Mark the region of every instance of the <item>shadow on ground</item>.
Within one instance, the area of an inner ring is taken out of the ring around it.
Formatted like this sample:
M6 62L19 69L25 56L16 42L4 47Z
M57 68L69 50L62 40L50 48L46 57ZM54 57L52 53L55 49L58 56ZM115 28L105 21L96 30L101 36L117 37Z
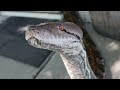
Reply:
M0 23L0 39L1 37L0 44L0 56L3 56L19 62L31 65L35 67L39 67L39 66L51 52L51 51L46 50L42 49L37 49L31 46L25 41L24 37L24 33L21 33L17 31L18 29L27 25L37 24L45 22L55 22L59 20L40 19L27 18L19 17L11 17L9 18L8 18L4 21ZM3 17L1 16L0 16L1 19Z

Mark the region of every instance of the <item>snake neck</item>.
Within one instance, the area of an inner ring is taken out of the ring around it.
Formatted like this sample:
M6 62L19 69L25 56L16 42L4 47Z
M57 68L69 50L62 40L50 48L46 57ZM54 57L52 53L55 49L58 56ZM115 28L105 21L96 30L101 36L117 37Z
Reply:
M62 54L60 54L62 58L64 64L68 72L68 74L69 74L71 79L96 79L96 78L89 64L88 59L85 51L82 55L81 52L83 51L80 51L80 53L76 55Z

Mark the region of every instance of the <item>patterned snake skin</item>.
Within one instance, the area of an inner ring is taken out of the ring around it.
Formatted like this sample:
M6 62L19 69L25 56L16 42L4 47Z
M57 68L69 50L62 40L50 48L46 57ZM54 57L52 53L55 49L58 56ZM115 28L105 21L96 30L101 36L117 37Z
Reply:
M96 79L96 77L91 68L88 61L88 57L87 56L85 47L83 43L83 34L81 29L80 28L80 27L73 23L69 22L49 22L47 23L43 23L36 25L32 25L26 30L25 34L25 38L29 44L33 46L33 47L46 49L51 50L57 52L59 52L61 56L65 66L71 79Z

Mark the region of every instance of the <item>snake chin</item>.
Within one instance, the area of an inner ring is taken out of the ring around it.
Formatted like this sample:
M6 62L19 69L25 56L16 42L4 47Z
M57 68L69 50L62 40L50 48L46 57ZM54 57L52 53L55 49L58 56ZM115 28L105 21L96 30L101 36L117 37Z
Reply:
M27 41L29 44L30 45L37 48L41 48L40 46L41 42L40 42L34 37L32 37L27 40ZM38 46L39 43L39 47Z

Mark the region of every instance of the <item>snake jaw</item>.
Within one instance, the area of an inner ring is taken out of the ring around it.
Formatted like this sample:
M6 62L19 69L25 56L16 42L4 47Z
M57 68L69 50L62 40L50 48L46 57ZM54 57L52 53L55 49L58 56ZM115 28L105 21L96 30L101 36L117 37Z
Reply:
M44 24L30 26L26 32L25 38L28 42L31 45L38 48L49 49L47 50L57 51L64 53L72 53L74 52L76 54L80 53L78 52L79 50L77 49L79 49L78 45L80 42L79 38L76 37L76 34L72 33L67 31L66 28L62 27L59 27L61 25L62 26L64 26L58 23L54 23L52 24L42 23ZM58 30L58 27L60 28Z
M65 58L66 56L66 60L63 60L66 62L64 62L68 72L72 78L81 78L81 74L85 79L87 79L91 78L91 73L93 73L88 63L87 55L86 51L83 46L82 37L82 32L76 31L81 29L78 28L78 27L70 23L63 23L64 29L63 27L59 27L60 30L59 31L57 27L60 25L58 23L46 24L48 23L44 23L37 26L32 26L26 31L26 35L25 38L28 42L28 43L34 47L39 48L55 51L60 52ZM71 67L72 65L72 69ZM71 72L72 70L72 74ZM70 60L67 60L68 59Z
M79 53L78 47L75 46L78 46L79 42L80 41L75 38L69 37L65 38L67 37L60 37L52 35L47 37L48 38L44 38L44 36L40 35L42 36L38 35L35 35L37 34L30 32L32 31L27 30L29 31L26 31L26 35L25 38L31 46L38 48L49 49L47 50L57 51L61 53L71 53L71 55L74 51L75 55L77 53ZM45 33L44 34L45 36Z

